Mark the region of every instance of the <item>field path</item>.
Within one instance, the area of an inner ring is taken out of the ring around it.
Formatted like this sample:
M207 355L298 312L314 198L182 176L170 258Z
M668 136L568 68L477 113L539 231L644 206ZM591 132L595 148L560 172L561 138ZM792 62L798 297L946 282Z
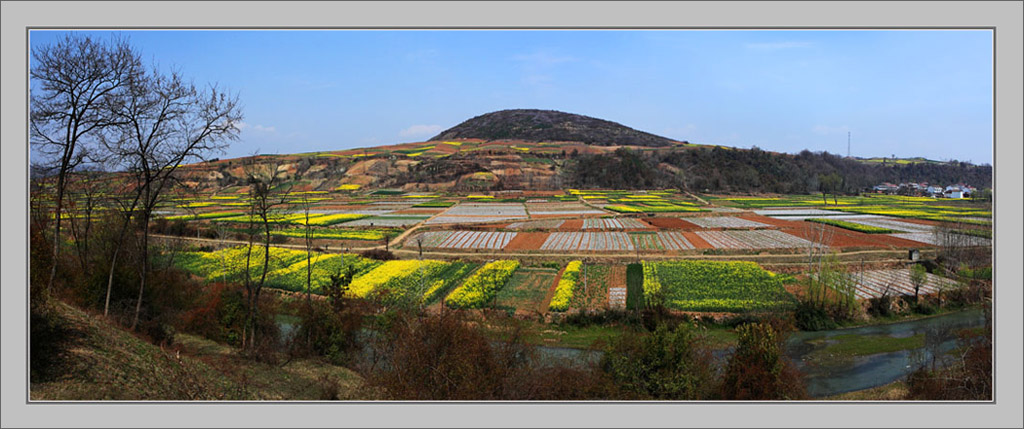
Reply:
M548 310L558 284L565 270L566 266L563 266L554 278L553 282L541 303L540 307L538 309L542 314L546 314Z

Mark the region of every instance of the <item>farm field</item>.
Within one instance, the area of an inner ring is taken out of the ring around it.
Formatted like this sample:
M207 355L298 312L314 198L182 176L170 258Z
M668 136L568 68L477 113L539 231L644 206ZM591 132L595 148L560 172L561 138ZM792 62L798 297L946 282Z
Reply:
M239 282L244 280L246 251L245 245L212 252L199 252L193 251L181 252L174 257L174 263L181 269L211 281L232 281ZM306 252L275 247L271 247L267 275L267 285L293 291L305 290ZM312 256L313 282L313 291L318 293L320 287L326 282L329 274L334 274L344 267L351 266L356 268L358 276L378 266L379 262L351 254L332 254L316 253ZM263 248L255 245L251 253L250 277L257 278L263 274L262 268Z
M424 247L452 249L489 249L496 250L505 248L516 236L517 232L494 232L472 231L431 231L417 235L407 243L416 246L421 240Z
M588 218L583 220L582 230L591 229L614 230L625 229L648 229L652 227L639 220L628 218Z
M666 250L676 250L674 251L694 249L695 247L681 232L673 231L660 231L652 233L640 232L630 233L634 248L642 250L653 250L657 251Z
M508 284L497 293L496 300L496 307L514 309L518 312L529 314L536 312L546 312L545 299L558 273L558 269L533 267L520 267L509 280Z
M858 299L878 298L884 295L895 296L914 296L914 290L909 269L897 269L895 270L870 270L852 274L853 280L857 283L855 292ZM936 294L940 290L947 290L957 286L956 281L928 273L925 282L919 290L922 295Z
M594 209L578 202L530 202L528 201L525 206L531 216L553 216L557 215L561 216L570 215L603 215L608 213L603 211Z
M425 215L407 215L385 214L382 214L364 218L349 222L345 226L396 227L406 227L414 225L423 221L431 216Z
M769 225L736 217L724 216L716 216L714 217L694 217L688 218L685 220L707 229L720 228L762 228L769 227Z
M537 220L511 223L506 227L509 229L521 230L536 229L558 229L567 221L559 219L551 219L549 220Z
M805 239L776 230L726 230L724 231L699 231L695 233L715 249L780 249L784 248L801 249L809 248L813 243Z
M674 261L670 262L643 262L643 292L645 301L649 303L663 301L668 308L684 311L717 312L738 312L779 309L793 304L793 298L785 290L781 282L774 273L764 270L754 262Z
M552 232L540 248L544 250L560 251L564 250L573 251L622 251L627 250L631 251L635 249L629 234L622 232Z
M602 310L610 307L610 289L615 288L621 289L625 287L625 264L587 264L581 268L572 302L570 308L577 309Z

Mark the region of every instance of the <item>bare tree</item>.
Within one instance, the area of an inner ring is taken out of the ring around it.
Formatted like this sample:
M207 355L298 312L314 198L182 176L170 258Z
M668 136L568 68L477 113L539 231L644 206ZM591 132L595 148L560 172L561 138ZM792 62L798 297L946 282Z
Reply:
M105 190L106 182L96 174L99 172L77 172L73 175L69 175L68 192L71 197L68 206L70 231L77 252L80 268L87 273L91 268L90 242L94 216L100 211L106 208L102 206L102 196Z
M808 278L808 288L807 292L809 301L823 307L827 292L826 280L823 274L826 270L826 257L828 253L829 246L833 240L835 231L824 224L820 223L812 222L807 230L804 237L808 242L807 248L808 252L808 271L811 275Z
M306 253L306 296L307 306L311 311L312 305L311 295L312 281L313 236L312 226L310 222L310 211L312 206L312 202L309 197L309 193L301 193L300 202L304 215L304 245Z
M274 212L275 208L286 203L286 191L278 193L277 169L275 165L260 162L259 156L255 154L246 161L244 167L249 187L249 207L248 238L245 261L244 284L246 291L247 316L242 334L242 348L252 350L256 344L256 326L259 316L259 299L269 269L271 236L271 227L275 219ZM260 274L257 280L252 277L253 250L259 235L262 235L260 244L263 250Z
M921 287L927 283L927 272L923 264L914 264L910 270L910 280L914 289L914 299L916 304L918 301Z
M69 174L87 158L87 144L100 132L117 121L109 115L105 105L131 80L142 72L140 57L123 38L106 42L94 40L90 37L71 34L53 44L33 49L32 55L33 63L30 73L31 80L30 125L31 144L37 153L48 159L47 163L56 175L52 266L46 290L52 289L58 264L63 203Z
M137 325L149 269L148 248L149 231L148 226L154 210L161 201L165 190L176 183L176 170L184 163L200 160L208 153L222 150L228 142L237 139L242 116L237 98L213 86L199 90L176 72L166 75L154 69L144 74L133 77L126 85L123 97L116 98L110 106L110 112L117 122L115 131L101 136L104 146L112 153L111 162L127 171L128 183L126 187L131 197L124 207L125 216L121 234L122 241L134 213L140 223L142 259L139 269L140 283L132 329ZM110 270L116 265L116 251ZM108 301L110 288L108 283Z

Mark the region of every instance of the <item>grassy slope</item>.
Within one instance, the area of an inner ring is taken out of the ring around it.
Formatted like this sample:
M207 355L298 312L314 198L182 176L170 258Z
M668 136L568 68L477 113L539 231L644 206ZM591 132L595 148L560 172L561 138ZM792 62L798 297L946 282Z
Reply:
M170 400L193 399L247 399L239 384L202 362L186 356L177 357L175 353L166 351L136 337L117 327L64 304L59 304L59 314L80 333L70 350L70 358L65 362L63 374L57 380L31 384L31 399L36 400Z
M321 399L323 379L338 383L340 397L351 396L359 382L359 377L347 369L306 360L292 361L283 367L249 362L239 358L233 349L189 335L178 335L180 354L171 349L164 350L141 339L120 328L65 304L60 304L58 312L80 332L70 351L71 358L65 363L62 375L55 380L31 384L31 400L194 400Z

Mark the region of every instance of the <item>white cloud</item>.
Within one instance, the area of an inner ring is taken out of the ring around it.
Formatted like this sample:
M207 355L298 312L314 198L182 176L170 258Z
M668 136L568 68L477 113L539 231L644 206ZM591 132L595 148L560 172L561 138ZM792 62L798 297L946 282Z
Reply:
M399 132L399 136L404 137L429 136L433 135L439 132L443 129L440 125L413 125Z
M813 46L813 43L807 42L789 41L785 42L750 43L744 45L748 49L771 51L784 49L805 48Z
M823 135L840 134L844 134L850 131L850 128L846 125L835 127L824 125L817 125L811 129L816 134Z
M237 129L244 131L248 129L255 132L264 133L272 133L276 132L276 128L273 126L266 126L259 124L251 124L244 122L239 122L235 125L239 128Z

